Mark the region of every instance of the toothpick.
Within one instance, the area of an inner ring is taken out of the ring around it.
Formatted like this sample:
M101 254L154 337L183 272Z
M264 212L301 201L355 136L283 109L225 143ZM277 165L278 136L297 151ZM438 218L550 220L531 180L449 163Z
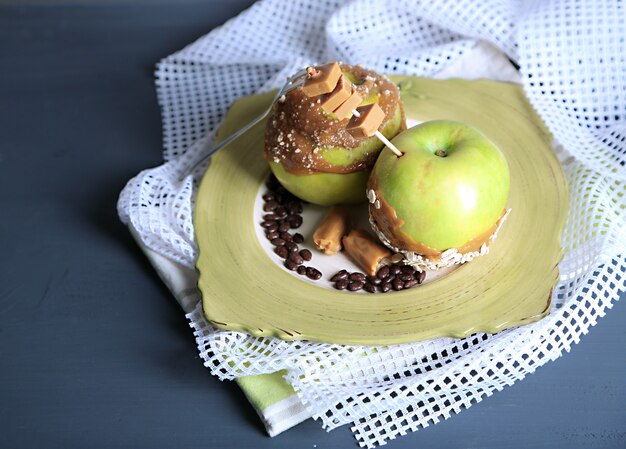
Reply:
M385 145L398 157L404 156L403 155L403 153L392 143L379 131L377 130L374 135ZM351 113L357 117L360 117L360 113L355 109Z

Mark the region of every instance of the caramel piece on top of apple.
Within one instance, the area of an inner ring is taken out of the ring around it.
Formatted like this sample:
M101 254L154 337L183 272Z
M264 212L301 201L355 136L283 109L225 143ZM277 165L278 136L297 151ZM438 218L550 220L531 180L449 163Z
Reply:
M374 277L386 259L387 260L393 255L391 251L376 240L365 230L358 229L352 231L342 239L343 245L346 252L363 270L367 274Z
M373 136L381 125L385 117L385 113L377 103L367 105L356 108L359 115L353 115L345 129L355 138L369 137Z
M337 62L333 62L316 68L310 68L307 70L309 74L302 87L302 91L309 97L313 97L333 92L342 74L342 70Z
M353 110L358 107L361 102L363 101L363 97L352 87L352 92L349 98L334 111L334 113L338 120L342 120L346 118L351 115Z
M342 75L339 80L336 87L332 92L323 96L320 104L321 108L328 114L332 113L348 99L352 92L352 85L349 79L344 75Z

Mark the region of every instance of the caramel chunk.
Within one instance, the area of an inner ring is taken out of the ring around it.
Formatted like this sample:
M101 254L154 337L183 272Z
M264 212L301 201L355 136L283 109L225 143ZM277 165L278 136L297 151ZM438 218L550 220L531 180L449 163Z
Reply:
M308 77L305 81L302 87L302 91L309 97L312 97L332 92L335 88L342 74L341 68L337 62L333 62L320 67L316 67L314 75Z
M342 75L339 80L336 87L331 93L324 96L321 100L321 108L327 113L331 113L334 111L349 98L352 92L352 85L349 79L344 75Z
M385 113L378 104L375 103L359 107L356 109L360 116L353 115L348 124L346 129L353 137L358 138L370 137L375 134L375 133L381 125L385 117Z
M343 235L344 235L349 225L349 214L345 209L337 206L332 206L324 219L317 228L313 235L313 240L318 249L329 255L337 253L342 248L341 244Z
M363 230L353 230L342 239L343 245L346 252L363 270L367 274L371 276L375 276L383 261L392 256L392 252L373 238L370 234Z
M363 100L358 92L352 88L352 92L349 98L337 108L334 112L338 119L342 120L346 118L352 114L352 112Z

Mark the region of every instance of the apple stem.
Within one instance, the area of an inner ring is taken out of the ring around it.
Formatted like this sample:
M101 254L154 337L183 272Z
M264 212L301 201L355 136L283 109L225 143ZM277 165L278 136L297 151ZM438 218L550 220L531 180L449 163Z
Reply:
M446 150L442 149L440 149L435 151L435 155L439 156L440 157L446 157L447 155L447 154Z

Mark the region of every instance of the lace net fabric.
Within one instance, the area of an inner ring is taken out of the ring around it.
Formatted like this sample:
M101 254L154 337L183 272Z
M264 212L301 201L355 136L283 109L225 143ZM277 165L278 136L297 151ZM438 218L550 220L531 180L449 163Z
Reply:
M479 40L489 42L519 64L525 94L561 146L556 148L570 187L568 218L562 241L565 252L550 315L540 322L493 335L479 334L463 339L446 338L389 347L358 347L251 337L242 333L215 330L205 321L200 307L188 315L204 363L220 380L287 369L287 378L310 411L328 429L350 423L360 446L371 447L445 419L533 372L536 368L568 351L606 312L626 287L626 60L626 15L621 1L548 1L529 3L503 0L427 2L360 0L350 2L265 0L158 64L156 82L163 123L164 165L138 173L122 191L118 206L121 220L133 227L144 244L166 257L193 268L197 252L193 234L192 215L196 189L206 165L179 181L182 172L212 140L213 133L235 98L279 86L287 75L308 64L338 59L388 73L434 76L470 57Z

